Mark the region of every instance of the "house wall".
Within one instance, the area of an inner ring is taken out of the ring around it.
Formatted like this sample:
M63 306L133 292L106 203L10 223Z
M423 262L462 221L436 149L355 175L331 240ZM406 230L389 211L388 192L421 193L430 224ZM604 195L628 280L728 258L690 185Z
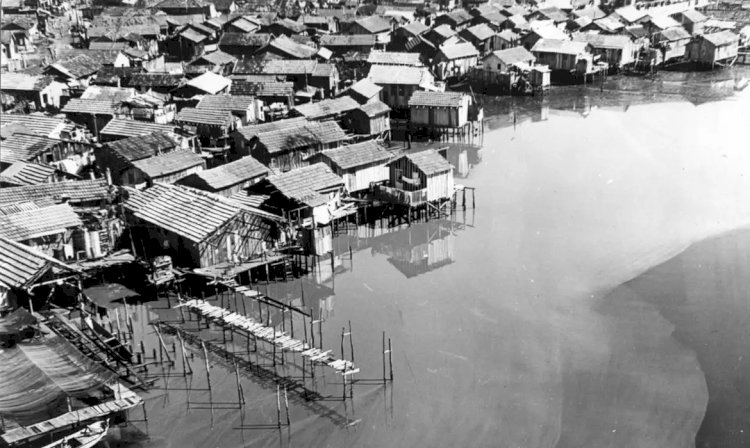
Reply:
M254 224L258 218L252 215L240 213L237 217L218 229L213 235L199 245L200 268L226 262L236 262L242 259L252 258L261 255L269 247L273 245L272 230L273 225L265 221L260 221L265 229L260 229ZM250 220L252 224L247 226L243 220Z
M584 59L588 60L590 66L591 58L591 54L584 57L577 55L555 53L539 52L534 53L537 59L537 64L542 65L548 65L551 70L575 70L577 61L579 59Z
M369 189L371 183L380 183L388 180L390 175L387 165L383 164L377 164L354 169L339 174L344 180L346 188L350 193L356 192Z
M704 39L699 39L692 42L686 47L686 55L687 59L705 64L712 64L719 61L735 57L738 53L738 42L728 45L717 47Z
M443 127L460 127L465 125L468 121L468 114L469 100L466 96L461 107L432 107L412 106L410 109L410 120L412 125L421 125Z
M453 193L454 183L453 181L452 170L443 173L437 174L426 177L427 199L429 201L434 201L451 197Z
M407 191L414 191L426 188L426 176L408 159L403 157L389 164L389 186ZM402 182L401 176L420 180L418 184L414 184L407 182Z
M204 165L198 165L197 166L191 167L187 169L172 173L166 175L149 178L144 174L144 177L146 177L152 182L173 183L180 179L188 176L192 174L200 172L204 170Z
M408 109L409 107L408 102L414 92L420 88L416 85L404 85L388 84L386 85L382 85L383 88L380 93L380 100L393 109Z

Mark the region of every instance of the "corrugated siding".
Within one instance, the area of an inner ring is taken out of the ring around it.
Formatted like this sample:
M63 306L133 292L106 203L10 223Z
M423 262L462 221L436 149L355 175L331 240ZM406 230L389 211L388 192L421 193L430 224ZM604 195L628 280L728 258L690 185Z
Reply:
M450 198L453 192L454 185L452 173L448 171L447 173L439 174L428 177L426 182L427 188L427 201L433 201L443 199Z
M352 172L346 173L342 176L345 182L347 190L350 192L354 192L368 189L371 183L386 181L389 179L389 168L385 165L375 165Z

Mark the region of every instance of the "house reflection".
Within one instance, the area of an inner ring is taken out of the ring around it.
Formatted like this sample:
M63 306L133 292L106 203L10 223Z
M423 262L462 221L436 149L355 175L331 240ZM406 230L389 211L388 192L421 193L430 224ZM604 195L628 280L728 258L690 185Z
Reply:
M401 231L385 236L374 241L372 247L373 252L388 256L388 262L404 275L409 278L437 269L454 262L454 254L455 238L450 221L440 220L417 224Z

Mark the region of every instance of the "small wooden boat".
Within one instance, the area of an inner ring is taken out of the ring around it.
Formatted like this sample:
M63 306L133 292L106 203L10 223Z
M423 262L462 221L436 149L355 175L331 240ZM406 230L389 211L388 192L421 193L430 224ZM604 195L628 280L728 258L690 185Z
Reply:
M109 421L107 419L91 423L80 430L66 436L50 444L44 446L43 448L93 448L98 442L102 440L107 433L109 428Z

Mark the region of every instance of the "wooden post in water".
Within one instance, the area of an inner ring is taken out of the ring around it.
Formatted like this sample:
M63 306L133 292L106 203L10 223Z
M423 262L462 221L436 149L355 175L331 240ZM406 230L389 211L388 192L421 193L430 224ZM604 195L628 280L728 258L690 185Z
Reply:
M281 429L281 418L280 399L280 387L277 383L277 427Z
M237 361L235 359L234 363L236 378L236 382L238 397L238 403L241 408L245 403L241 385L240 378L239 370Z
M351 362L354 363L355 361L354 356L354 352L352 334L352 329L351 322L349 319L348 323L349 329L348 337L349 335L350 346L351 358Z
M286 418L287 426L290 426L290 420L289 409L287 391L286 385L284 388L284 397L286 414Z
M385 339L386 341L385 331L383 331L382 334L382 374L383 384L387 383L386 382L386 353Z
M210 365L208 356L208 352L205 343L201 340L201 345L204 353L207 381L209 391L211 390L210 369Z
M392 339L388 338L388 352L389 358L390 378L391 383L393 380L393 376L392 357L392 351L391 340Z
M192 375L193 371L187 359L187 357L183 339L179 330L177 332L178 339L180 343L181 352L183 364L183 376L186 376L188 372Z
M167 348L165 344L160 330L160 326L159 322L156 322L154 327L155 327L160 344L160 357L163 357L162 356L161 353L163 349L164 354L169 362L173 365L173 361L169 355ZM163 358L162 358L162 362L163 362Z

